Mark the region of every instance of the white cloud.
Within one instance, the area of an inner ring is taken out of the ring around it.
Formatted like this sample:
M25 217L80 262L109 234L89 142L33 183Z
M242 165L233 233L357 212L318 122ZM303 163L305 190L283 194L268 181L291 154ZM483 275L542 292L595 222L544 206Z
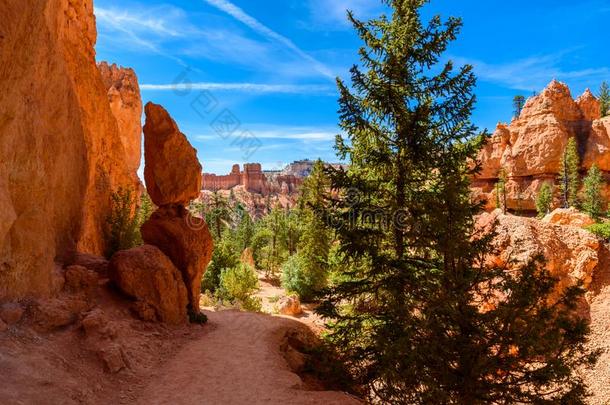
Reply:
M312 64L317 71L322 75L332 80L337 76L330 69L322 63L301 49L292 41L286 37L274 31L246 13L240 8L229 1L225 0L202 0L207 3L226 13L269 40L276 42L284 46L306 61Z
M202 82L200 83L159 84L144 84L140 85L140 90L159 91L201 90L220 91L235 91L255 93L301 94L326 94L333 95L334 88L326 85L304 84L270 84L248 83L224 83Z
M339 132L339 130L331 127L314 127L292 126L282 126L267 124L244 124L242 128L246 129L257 138L261 139L312 142L325 142L334 141L335 137ZM205 134L203 135L195 135L194 138L199 141L207 141L221 139L217 134ZM276 146L270 145L268 146L275 148Z
M530 57L512 62L501 64L492 64L474 59L458 57L452 58L456 64L463 64L467 63L473 65L476 74L480 80L494 83L518 90L538 91L543 88L553 79L564 81L570 81L579 84L590 82L599 83L606 77L610 76L610 69L606 67L568 70L560 66L566 55L574 51L569 50L552 54Z

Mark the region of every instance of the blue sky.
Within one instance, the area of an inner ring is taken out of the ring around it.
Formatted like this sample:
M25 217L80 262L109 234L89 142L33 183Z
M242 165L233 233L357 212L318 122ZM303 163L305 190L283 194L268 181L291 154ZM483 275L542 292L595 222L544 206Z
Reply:
M356 51L361 44L344 17L346 8L352 9L358 17L365 19L378 15L382 10L381 0L97 0L95 4L98 28L97 58L136 69L144 102L151 101L164 105L196 148L205 172L226 173L232 163L261 162L265 169L276 169L294 160L319 157L328 161L336 161L333 147L337 126L337 97L334 77L346 78L350 66L358 61ZM472 63L479 78L477 89L478 103L473 119L478 126L493 130L497 121L510 121L512 97L517 94L527 95L540 90L554 78L569 84L575 97L589 87L596 92L602 80L610 80L607 22L610 18L610 0L464 0L458 1L434 0L425 9L425 15L460 16L465 21L462 33L445 55L457 63Z

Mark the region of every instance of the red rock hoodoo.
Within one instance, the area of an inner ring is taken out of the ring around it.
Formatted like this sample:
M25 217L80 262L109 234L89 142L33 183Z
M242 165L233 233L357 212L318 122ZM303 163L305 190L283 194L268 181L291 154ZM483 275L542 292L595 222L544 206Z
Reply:
M280 193L289 194L295 192L300 184L302 183L302 179L292 174L273 173L268 175L263 171L260 163L245 163L242 172L238 164L233 165L231 172L226 175L219 175L207 173L203 173L203 190L212 191L229 190L237 186L243 186L246 191L259 194L266 195L273 193Z
M498 180L501 170L505 171L508 178L506 186L508 209L535 211L535 199L542 184L547 181L556 183L564 150L569 139L574 136L577 141L581 157L583 175L594 162L607 176L610 171L610 117L600 118L599 101L588 90L575 101L566 85L557 81L552 81L542 93L529 99L520 115L508 125L500 123L488 142L479 155L479 160L482 164L482 172L472 181L475 194L487 199L489 208L493 207L495 199L494 186Z

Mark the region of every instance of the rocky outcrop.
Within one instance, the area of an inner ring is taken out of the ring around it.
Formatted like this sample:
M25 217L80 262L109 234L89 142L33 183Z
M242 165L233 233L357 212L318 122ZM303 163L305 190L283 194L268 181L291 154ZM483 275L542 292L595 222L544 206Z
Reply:
M499 209L493 212L480 215L477 219L477 229L488 231L495 227L496 236L493 243L498 252L493 261L495 265L509 268L514 265L518 265L527 263L536 257L542 255L545 260L545 265L551 274L559 279L558 292L563 288L581 282L584 288L588 288L591 283L594 273L599 270L600 258L605 248L598 238L591 233L578 227L569 225L559 225L535 219L502 214Z
M51 294L54 260L65 261L75 251L102 253L105 247L104 229L109 211L112 192L120 187L133 187L138 183L135 171L130 170L116 120L108 103L107 92L95 62L96 31L92 0L52 0L46 1L21 0L0 2L0 185L0 298L17 298L25 295L46 296Z
M559 208L554 210L543 218L542 221L547 223L561 225L567 225L582 228L595 224L595 220L586 214L581 212L574 208L564 209Z
M157 320L168 323L177 324L186 322L187 312L187 292L180 273L166 255L154 246L146 245L127 250L118 252L112 257L109 266L109 277L123 292L137 300L135 308L141 318L152 321Z
M179 270L187 290L191 310L198 313L201 284L201 280L207 266L211 259L213 248L213 241L207 225L203 219L193 216L182 206L160 207L141 228L142 237L146 243L156 246L167 255Z
M202 182L201 166L197 158L196 150L189 143L185 135L180 132L177 125L166 110L161 106L149 102L145 107L146 121L144 128L145 156L145 165L144 174L148 193L154 203L158 206L173 204L186 204L199 196Z
M285 174L281 172L263 172L262 168L260 163L246 163L241 172L238 164L233 165L230 173L226 175L219 175L207 173L203 173L203 190L210 191L229 190L238 186L243 186L247 192L265 195L282 193L287 194L295 193L302 182L302 178L298 177L293 174Z
M519 116L508 125L500 123L477 159L482 163L482 172L473 179L472 185L476 195L489 201L488 207L493 207L496 196L495 185L503 171L507 178L506 191L508 208L514 210L535 211L535 199L544 181L556 183L559 172L563 153L569 139L573 137L577 140L581 157L583 173L595 163L603 171L610 172L610 118L600 119L599 101L588 90L575 101L566 85L557 81L552 81L542 93L529 99Z
M141 159L142 129L141 119L142 115L142 103L138 81L137 77L133 69L120 67L115 64L110 65L106 62L102 62L97 65L107 92L108 98L112 112L118 124L120 138L125 151L125 160L128 167L132 172L136 172L139 168Z

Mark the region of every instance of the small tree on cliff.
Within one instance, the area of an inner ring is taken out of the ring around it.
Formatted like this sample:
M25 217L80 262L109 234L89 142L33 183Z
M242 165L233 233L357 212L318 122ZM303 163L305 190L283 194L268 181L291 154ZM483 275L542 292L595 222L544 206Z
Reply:
M536 206L539 219L543 217L549 213L551 209L553 198L553 192L552 185L548 182L544 182L539 191L538 195L536 199Z
M499 175L498 181L497 181L495 189L496 193L496 208L502 209L503 214L506 214L507 210L507 206L506 187L507 177L505 169L501 169Z
M598 220L602 214L602 188L604 181L602 174L597 165L593 164L584 180L584 185L583 208L586 213L590 215L593 219Z
M603 81L600 87L599 97L601 113L601 116L604 117L610 114L610 88L607 83L607 82Z
M514 114L514 118L519 118L519 117L524 106L526 101L524 96L522 95L518 95L514 97L513 102Z
M560 170L560 188L562 196L562 202L563 208L575 207L578 206L578 193L580 186L579 167L580 163L576 140L573 137L569 139L563 154Z
M559 403L582 404L585 391L582 378L572 372L590 359L584 352L586 322L570 315L581 290L571 287L556 305L546 299L557 283L537 262L513 271L485 266L487 255L494 253L490 246L491 235L482 236L474 233L473 215L480 211L480 205L472 202L469 179L480 169L470 167L484 141L469 119L475 103L475 78L470 65L455 69L451 62L439 66L441 55L460 30L461 21L453 17L444 22L437 15L424 23L419 14L426 0L386 0L393 14L363 23L349 12L349 17L364 45L360 52L363 67L356 66L351 69L351 87L338 80L340 96L340 124L349 141L338 135L336 145L340 157L350 162L348 170L328 168L333 196L327 215L338 239L343 273L327 292L318 310L331 320L329 338L354 379L364 387L372 402L388 404L460 404Z

